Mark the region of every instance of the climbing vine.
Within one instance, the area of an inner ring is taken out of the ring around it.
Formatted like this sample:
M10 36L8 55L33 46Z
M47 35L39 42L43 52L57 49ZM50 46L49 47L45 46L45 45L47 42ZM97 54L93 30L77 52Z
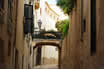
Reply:
M56 23L56 27L58 31L62 33L62 39L64 39L64 38L67 34L69 27L69 20L68 19L66 20L59 21Z

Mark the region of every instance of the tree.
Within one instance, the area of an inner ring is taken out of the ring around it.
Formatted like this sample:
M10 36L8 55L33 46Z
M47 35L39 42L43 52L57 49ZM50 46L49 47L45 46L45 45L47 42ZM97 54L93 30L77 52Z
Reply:
M57 0L57 5L61 7L63 9L64 13L68 14L69 15L72 10L74 2L74 0Z
M59 32L62 32L65 24L69 21L67 20L63 20L61 21L57 21L56 23L56 27Z
M64 26L62 35L62 39L64 39L64 38L68 33L69 26L69 22L67 22Z
M62 33L62 39L64 39L64 38L67 34L69 27L69 20L68 19L66 20L59 21L56 23L56 27L58 31Z

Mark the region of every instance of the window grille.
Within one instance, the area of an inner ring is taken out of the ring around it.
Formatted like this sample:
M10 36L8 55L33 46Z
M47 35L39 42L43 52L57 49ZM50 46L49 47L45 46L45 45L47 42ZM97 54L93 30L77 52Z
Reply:
M10 35L12 31L13 26L12 28L12 22L13 10L13 0L8 0L8 31Z
M4 13L5 15L4 8L4 0L0 0L0 24L3 24L4 22Z

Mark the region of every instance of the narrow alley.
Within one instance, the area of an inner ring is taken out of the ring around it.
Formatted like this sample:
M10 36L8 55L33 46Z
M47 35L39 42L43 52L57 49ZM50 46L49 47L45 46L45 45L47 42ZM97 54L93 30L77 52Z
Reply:
M41 65L43 66L39 66L32 68L35 69L58 69L58 66L56 65Z
M0 0L0 69L104 69L104 19L104 4L104 0Z

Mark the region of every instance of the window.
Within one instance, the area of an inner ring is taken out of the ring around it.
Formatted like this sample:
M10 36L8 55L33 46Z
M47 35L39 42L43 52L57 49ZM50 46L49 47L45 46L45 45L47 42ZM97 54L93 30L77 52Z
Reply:
M91 55L93 55L96 51L96 0L91 0Z
M50 13L50 17L52 17L52 13Z
M81 22L82 29L81 27L82 31L81 29L82 32L82 36L85 31L86 33L86 19L83 19L82 24Z
M81 40L83 40L83 0L81 0Z
M86 33L86 22L87 10L87 0L81 0L81 39L83 42L83 35L85 31Z
M4 0L0 0L0 8L4 9ZM1 11L1 10L0 9L0 11Z
M42 12L42 11L41 7L40 10L40 16ZM46 7L46 11L47 13L47 9Z
M55 51L58 51L58 48L55 48Z
M11 41L9 39L8 46L8 56L10 56L11 52Z
M0 39L0 62L3 62L4 60L4 40Z
M77 8L77 0L74 0L74 8Z
M46 13L47 11L47 6L45 9ZM41 8L40 7L40 9L41 9Z
M34 27L33 23L33 19L34 21L33 17L34 19L33 14L33 5L24 4L24 11L25 9L24 14L24 32L25 34L32 33L33 33L33 25Z
M4 0L0 0L0 24L3 24L4 22L4 17L5 11L3 10L4 8Z
M12 6L13 0L8 0L8 32L10 36L12 31L13 31L12 28L13 28L12 25L12 21L13 9L13 4Z
M57 17L57 22L59 20Z
M55 17L54 15L54 19L55 21Z

